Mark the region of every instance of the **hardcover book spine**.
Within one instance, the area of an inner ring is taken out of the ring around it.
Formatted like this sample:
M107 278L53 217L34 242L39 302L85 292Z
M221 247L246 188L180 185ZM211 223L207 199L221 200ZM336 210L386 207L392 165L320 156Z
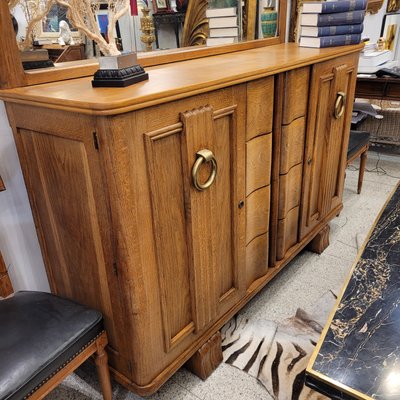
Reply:
M338 46L356 44L360 43L361 38L361 34L353 34L349 35L343 35L331 36L321 37L320 40L320 46L321 48Z
M356 24L352 25L347 25L329 26L319 27L318 30L318 37L327 36L342 35L357 34L361 34L363 30L363 24Z
M365 11L363 10L359 10L355 11L347 12L343 13L339 13L323 14L318 15L318 21L317 26L327 26L340 25L359 24L363 22Z
M322 8L321 12L322 14L329 13L333 13L346 12L358 10L365 10L367 4L367 0L345 0L341 1L334 1L326 2L322 3Z

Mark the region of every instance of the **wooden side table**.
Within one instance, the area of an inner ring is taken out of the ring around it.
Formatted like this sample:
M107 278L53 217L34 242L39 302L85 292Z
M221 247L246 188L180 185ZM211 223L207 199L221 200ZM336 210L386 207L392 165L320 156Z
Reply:
M356 91L355 96L357 97L371 99L400 101L400 78L379 77L357 77Z
M159 48L158 30L162 24L167 24L173 26L175 32L177 48L181 47L180 46L179 35L179 30L183 25L185 17L185 12L166 12L162 13L161 12L153 14L154 25L155 29L156 44L156 48Z

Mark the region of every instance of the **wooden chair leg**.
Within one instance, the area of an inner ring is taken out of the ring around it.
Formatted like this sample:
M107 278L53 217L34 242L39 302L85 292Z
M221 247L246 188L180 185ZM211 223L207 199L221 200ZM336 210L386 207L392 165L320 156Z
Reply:
M367 158L367 154L368 148L361 154L360 159L360 163L359 172L358 185L357 194L360 194L361 192L363 181L364 174L366 163Z
M107 337L104 333L98 340L98 345L97 350L94 355L94 358L99 380L104 400L112 400L112 391L108 361L108 357L106 352L105 347L107 343Z

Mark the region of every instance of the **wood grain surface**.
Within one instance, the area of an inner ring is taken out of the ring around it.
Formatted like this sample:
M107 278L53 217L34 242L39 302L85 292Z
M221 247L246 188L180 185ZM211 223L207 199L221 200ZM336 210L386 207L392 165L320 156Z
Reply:
M255 49L169 64L156 67L148 68L149 80L124 88L91 88L91 78L73 79L66 81L0 91L0 99L27 104L35 104L43 107L74 111L87 114L107 115L118 114L156 104L164 103L169 101L271 75L291 69L334 58L340 55L358 52L363 45L348 46L323 49L300 48L295 44L279 44L279 45Z

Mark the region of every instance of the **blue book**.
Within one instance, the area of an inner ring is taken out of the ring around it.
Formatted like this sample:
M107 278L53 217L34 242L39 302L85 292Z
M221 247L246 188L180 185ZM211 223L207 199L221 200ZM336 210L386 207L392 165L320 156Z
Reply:
M315 26L301 26L301 36L314 37L331 36L338 35L357 34L361 34L363 30L363 24L356 24L352 25L340 25L319 27Z
M342 35L319 37L305 37L301 36L300 41L300 47L306 47L321 48L339 46L347 45L356 44L360 43L361 39L361 34L352 34L348 35Z
M303 13L320 13L320 14L345 12L359 10L365 10L367 5L368 0L339 0L341 1L318 2L304 2L302 10Z
M301 26L325 26L342 25L359 24L363 22L365 14L365 10L358 10L354 11L340 13L322 14L301 14Z

